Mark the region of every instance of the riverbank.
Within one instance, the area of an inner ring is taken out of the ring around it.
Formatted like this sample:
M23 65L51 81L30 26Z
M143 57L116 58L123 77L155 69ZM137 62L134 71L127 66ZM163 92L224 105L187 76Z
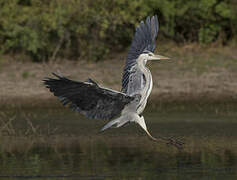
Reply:
M154 86L151 96L150 101L183 101L196 100L233 101L237 100L237 52L235 47L202 47L194 44L182 46L167 44L160 47L158 53L172 58L162 62L148 62L148 66L153 76ZM43 63L33 63L28 61L24 61L18 57L1 56L0 65L0 99L3 105L9 104L34 103L41 101L46 102L58 101L48 91L43 85L42 80L46 77L52 77L51 72L59 72L72 79L83 81L90 78L102 85L113 89L120 90L121 86L121 76L126 56L126 53L114 54L103 61L97 63L84 61L72 61L60 60Z

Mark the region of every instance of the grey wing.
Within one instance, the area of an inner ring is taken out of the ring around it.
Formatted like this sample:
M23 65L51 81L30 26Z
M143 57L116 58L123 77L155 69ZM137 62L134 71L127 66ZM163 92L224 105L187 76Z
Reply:
M69 107L73 110L81 113L89 118L98 119L109 120L116 116L120 114L123 109L125 105L132 101L134 98L126 95L122 93L108 89L99 87L94 81L90 80L86 82L73 81L65 77L54 74L58 79L51 78L47 78L43 80L47 88L49 88L52 93L59 98L63 105L69 104Z
M130 73L131 68L135 65L136 65L136 60L139 56L141 54L146 50L152 52L154 52L156 45L155 41L158 33L158 20L157 15L156 15L151 18L147 16L146 22L141 21L140 25L136 28L136 32L133 38L126 60L125 66L123 71L122 86L122 92L126 93L128 85Z

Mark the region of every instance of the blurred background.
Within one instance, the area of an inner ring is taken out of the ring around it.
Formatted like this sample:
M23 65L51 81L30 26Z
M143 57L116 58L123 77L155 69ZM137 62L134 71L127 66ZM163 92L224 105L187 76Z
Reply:
M237 0L202 0L198 1L178 0L73 0L0 0L0 178L14 179L21 178L35 179L41 177L47 179L163 179L196 179L233 180L237 178L237 34ZM42 79L52 76L50 72L60 72L71 79L83 81L90 78L107 87L120 90L121 86L122 71L130 44L137 25L148 16L158 14L159 28L156 52L172 59L158 63L154 62L146 64L153 74L154 87L144 114L148 128L153 136L163 136L175 138L185 142L185 147L181 151L165 144L151 142L140 128L134 124L122 128L109 130L103 133L99 133L100 129L107 121L89 120L77 113L72 112L61 105L57 99L43 86Z
M112 52L124 51L129 45L136 26L142 20L149 15L158 14L160 25L159 40L170 41L180 44L185 43L191 43L206 44L215 43L221 45L228 45L236 43L237 26L237 2L234 0L205 0L197 1L175 0L166 1L158 0L133 0L129 1L121 0L116 1L110 0L88 1L90 0L65 0L54 0L50 1L38 0L1 0L0 25L0 35L1 53L7 54L12 53L14 54L19 53L29 56L32 60L37 62L56 58L57 57L77 60L83 58L93 61L101 60L106 55Z

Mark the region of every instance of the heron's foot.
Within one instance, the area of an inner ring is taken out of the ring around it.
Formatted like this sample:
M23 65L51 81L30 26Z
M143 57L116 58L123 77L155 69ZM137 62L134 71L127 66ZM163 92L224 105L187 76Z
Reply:
M167 138L166 141L167 141L167 145L171 145L176 147L176 148L180 150L183 149L183 148L185 144L185 143L179 140L172 138Z

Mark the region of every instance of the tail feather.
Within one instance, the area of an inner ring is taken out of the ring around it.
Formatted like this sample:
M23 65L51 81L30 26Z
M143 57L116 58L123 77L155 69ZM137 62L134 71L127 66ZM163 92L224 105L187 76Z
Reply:
M118 119L114 119L116 120L113 120L108 123L100 130L101 132L109 128L118 123Z
M104 126L101 130L102 131L103 131L109 128L114 126L115 127L117 128L122 126L128 122L129 122L129 119L128 118L124 116L120 116L120 117L116 119L111 121Z

